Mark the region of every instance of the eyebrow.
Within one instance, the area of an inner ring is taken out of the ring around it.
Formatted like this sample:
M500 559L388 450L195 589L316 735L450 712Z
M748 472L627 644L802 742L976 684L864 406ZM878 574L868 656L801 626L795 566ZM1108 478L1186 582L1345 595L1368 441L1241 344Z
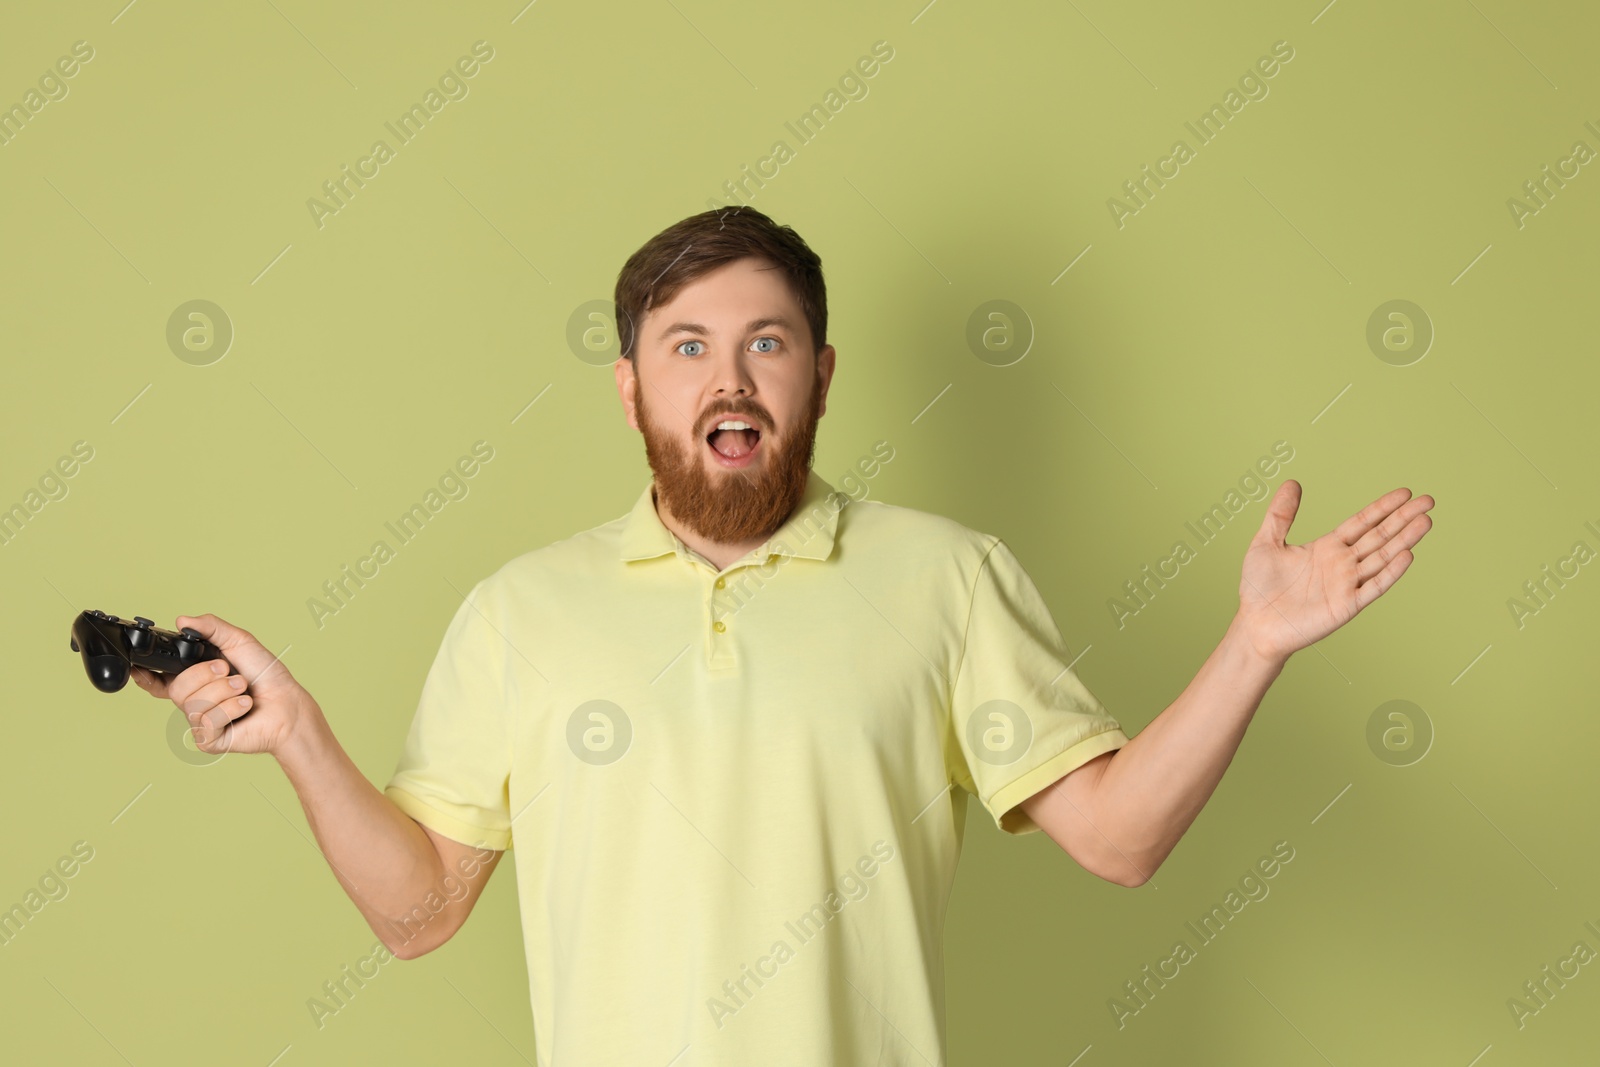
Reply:
M780 316L769 316L752 320L745 328L745 332L751 332L772 327L777 327L791 333L797 332L793 323L787 318ZM710 335L714 332L699 323L681 321L668 326L658 337L658 343L663 342L675 334L684 333Z

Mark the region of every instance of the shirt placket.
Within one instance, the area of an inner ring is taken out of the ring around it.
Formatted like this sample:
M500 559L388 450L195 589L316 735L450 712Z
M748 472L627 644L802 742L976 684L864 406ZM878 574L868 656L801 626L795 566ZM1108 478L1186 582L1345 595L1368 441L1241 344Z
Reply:
M749 564L741 562L725 573L719 574L713 565L678 539L674 538L676 550L680 558L700 575L705 582L702 608L703 658L709 670L721 671L734 669L737 665L732 619L733 609L732 599L728 594L729 583L737 572Z
M709 584L705 601L705 625L707 638L706 659L708 668L712 670L728 670L736 667L731 603L727 590L729 579L740 569L741 565L726 573L715 576Z

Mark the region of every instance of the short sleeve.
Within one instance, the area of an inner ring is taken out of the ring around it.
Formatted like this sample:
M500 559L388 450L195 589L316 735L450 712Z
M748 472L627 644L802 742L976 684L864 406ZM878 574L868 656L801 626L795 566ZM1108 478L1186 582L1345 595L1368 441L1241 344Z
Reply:
M1095 757L1125 745L1129 740L1118 722L1069 668L1068 650L1038 590L1009 547L996 538L979 568L972 592L962 652L954 681L950 713L952 780L977 796L1002 830L1015 835L1039 830L1018 804Z
M457 610L446 631L428 675L398 765L384 791L386 796L415 821L455 841L500 850L511 847L511 828L508 787L510 766L506 724L505 641L492 600L481 581Z

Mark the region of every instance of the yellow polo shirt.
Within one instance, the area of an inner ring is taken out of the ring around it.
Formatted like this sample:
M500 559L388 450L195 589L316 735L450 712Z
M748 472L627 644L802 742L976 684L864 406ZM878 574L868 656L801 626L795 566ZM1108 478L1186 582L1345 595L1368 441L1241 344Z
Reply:
M475 586L448 626L386 796L419 822L459 842L513 849L539 1063L548 1067L944 1064L943 922L959 856L969 792L1012 834L1038 830L1016 804L1094 757L1127 743L1125 732L1068 667L1069 653L1036 588L1005 542L938 515L840 494L813 472L796 513L762 546L721 572L661 524L649 485L627 515L515 558Z

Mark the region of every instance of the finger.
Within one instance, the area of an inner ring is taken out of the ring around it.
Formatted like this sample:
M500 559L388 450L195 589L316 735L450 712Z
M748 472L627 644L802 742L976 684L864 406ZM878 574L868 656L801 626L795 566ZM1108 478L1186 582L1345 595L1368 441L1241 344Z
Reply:
M1364 608L1379 597L1396 583L1415 558L1410 551L1403 551L1397 555L1380 571L1370 579L1357 587L1356 595L1358 611Z
M1339 525L1333 533L1345 544L1352 544L1374 526L1380 522L1410 497L1410 489L1402 487L1391 491L1378 498Z
M230 723L246 714L250 709L252 702L250 695L246 694L227 699L191 718L191 724L195 731L197 744L203 743L210 744L220 739L224 730Z
M1353 546L1356 558L1360 560L1382 547L1403 530L1418 516L1430 509L1434 502L1431 497L1423 496L1409 501L1396 510L1358 540ZM1401 545L1393 551L1410 546Z
M166 699L169 694L165 676L141 667L132 666L130 670L130 677L132 681L154 697Z
M212 752L216 754L225 754L231 751L234 739L235 727L231 722L224 727L221 735L212 747Z
M1359 560L1356 577L1358 584L1365 582L1378 573L1400 553L1414 546L1431 529L1432 519L1425 515L1417 515L1399 533Z
M230 722L225 724L213 736L206 733L202 728L197 726L192 729L197 749L208 754L224 755L230 752L233 744L235 726Z
M194 717L247 692L244 683L245 681L239 674L226 677L219 677L209 681L182 701L180 705L192 722Z
M209 685L222 679L229 674L231 667L227 661L219 659L206 661L191 665L175 675L168 676L167 690L170 697L175 703L182 707L196 694Z

